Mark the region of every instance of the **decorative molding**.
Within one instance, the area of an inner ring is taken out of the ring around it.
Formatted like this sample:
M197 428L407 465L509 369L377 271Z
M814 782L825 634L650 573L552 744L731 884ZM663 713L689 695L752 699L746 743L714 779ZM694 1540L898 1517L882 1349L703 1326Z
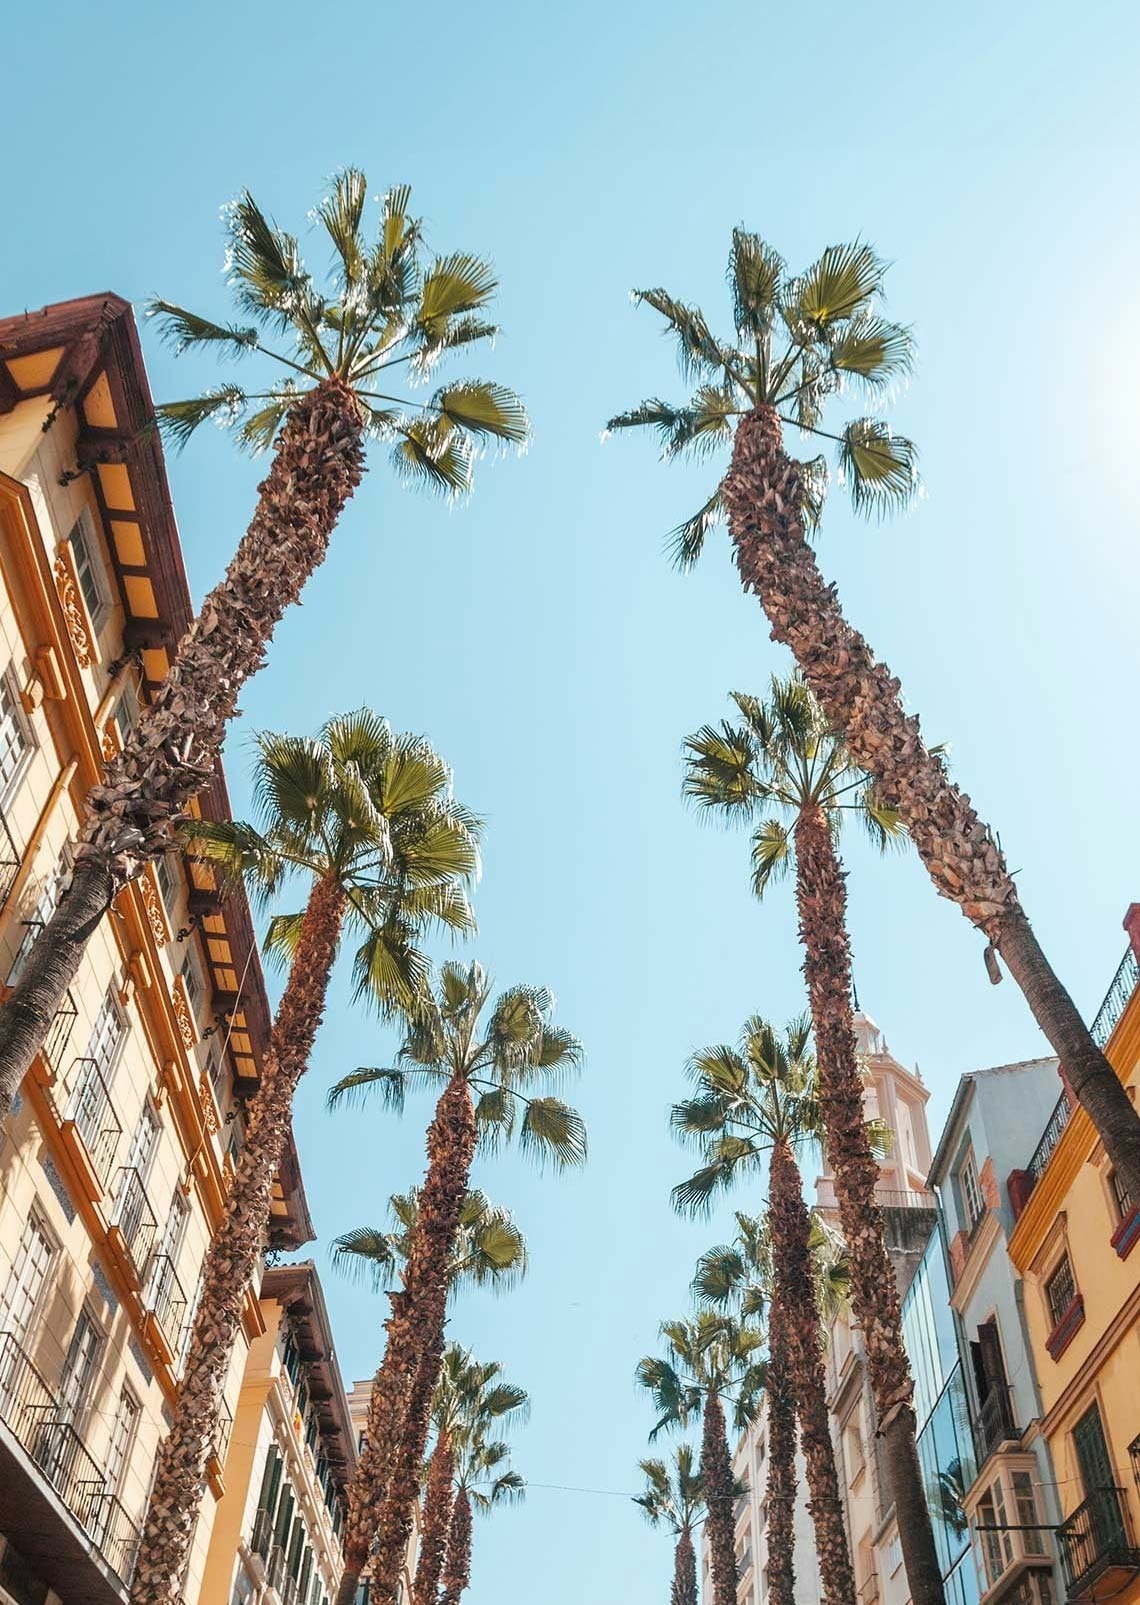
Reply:
M199 1039L182 976L177 974L172 981L171 993L174 1015L184 1047L189 1051L195 1047Z
M148 923L156 944L160 948L169 942L171 935L160 893L150 866L146 866L138 878L138 883Z
M90 623L69 558L64 547L60 547L56 553L53 569L57 592L77 664L81 668L90 668L96 660Z
M100 741L101 752L105 761L109 763L116 757L121 749L118 730L113 720L107 723L101 734Z
M214 1097L210 1079L206 1071L202 1071L199 1078L198 1088L203 1117L203 1123L207 1132L212 1135L216 1135L220 1129L220 1116Z

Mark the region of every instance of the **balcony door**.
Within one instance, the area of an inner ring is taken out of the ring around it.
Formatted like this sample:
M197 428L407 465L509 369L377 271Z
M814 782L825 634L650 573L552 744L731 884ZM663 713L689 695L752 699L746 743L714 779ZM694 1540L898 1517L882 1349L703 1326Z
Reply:
M75 1121L81 1135L89 1148L97 1137L105 1115L110 1111L109 1091L112 1073L127 1027L123 1012L109 988L94 1023L81 1074L74 1090L68 1116Z
M116 1216L129 1248L134 1256L137 1248L149 1249L153 1244L142 1245L140 1241L149 1212L146 1195L146 1188L158 1145L160 1130L159 1116L148 1098L144 1104L133 1137L126 1164L120 1173L116 1195ZM150 1229L153 1237L153 1224Z
M1098 1404L1094 1403L1075 1425L1073 1438L1086 1500L1091 1502L1090 1508L1093 1532L1098 1546L1102 1549L1115 1545L1123 1546L1126 1542L1120 1503L1114 1492L1116 1481Z

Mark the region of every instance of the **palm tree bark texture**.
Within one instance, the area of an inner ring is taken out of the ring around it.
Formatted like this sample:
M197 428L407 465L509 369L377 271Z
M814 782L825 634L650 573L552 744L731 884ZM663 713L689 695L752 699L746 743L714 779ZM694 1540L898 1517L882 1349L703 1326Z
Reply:
M925 747L917 718L904 712L899 682L844 617L835 586L825 584L804 531L802 482L798 467L784 449L779 417L766 405L740 420L723 494L743 588L760 596L774 639L790 647L808 685L857 763L875 778L883 802L898 811L939 893L956 902L1005 960L1044 1035L1060 1058L1073 1091L1088 1113L1117 1172L1133 1197L1140 1197L1140 1117L1038 944L998 843L965 794L949 780L941 757Z
M827 1404L821 1327L809 1246L810 1220L804 1199L800 1172L787 1141L776 1143L771 1156L770 1214L775 1278L774 1301L778 1301L787 1324L791 1385L796 1404L810 1493L810 1505L826 1605L856 1605L856 1588L844 1520Z
M344 1538L345 1566L335 1605L353 1605L362 1572L376 1543L376 1555L371 1568L371 1598L376 1601L395 1598L417 1490L392 1475L410 1452L414 1466L421 1464L430 1422L430 1404L443 1350L448 1286L447 1267L458 1227L477 1139L473 1105L466 1078L455 1075L439 1100L427 1137L428 1169L420 1195L418 1220L409 1252L402 1292L394 1296L383 1360L373 1384L364 1445L349 1491L349 1509ZM420 1368L425 1363L432 1373L429 1386L419 1386Z
M436 1605L438 1588L445 1558L453 1498L453 1484L456 1462L449 1435L444 1431L438 1438L431 1457L426 1485L414 1588L414 1605Z
M735 1553L734 1530L734 1483L723 1409L715 1384L709 1383L704 1403L701 1457L701 1473L705 1496L713 1591L713 1605L736 1605L738 1580Z
M767 1390L768 1420L767 1524L770 1590L769 1605L795 1605L794 1532L796 1427L794 1403L790 1384L787 1321L781 1305L772 1304L768 1323L769 1357Z
M472 1531L472 1512L469 1496L466 1489L461 1488L454 1503L443 1575L443 1583L439 1605L457 1605L470 1580Z
M258 1089L251 1103L245 1141L240 1151L223 1221L214 1236L204 1264L200 1296L172 1426L161 1447L130 1592L131 1605L171 1605L177 1601L189 1553L210 1444L215 1431L245 1299L266 1241L273 1182L289 1130L294 1092L308 1062L325 1007L328 982L335 959L345 904L345 892L337 882L317 881L311 892L296 953L275 1019Z
M12 996L0 1008L0 1114L6 1112L78 968L87 942L119 889L172 844L172 828L213 770L241 688L262 666L276 625L325 556L333 528L364 473L363 419L350 389L330 379L299 400L282 431L253 518L220 584L211 591L181 642L168 675L99 783L89 791L72 876L50 921L37 937Z
M942 1579L917 1455L912 1379L902 1337L900 1303L894 1274L885 1246L882 1217L874 1194L880 1171L865 1126L862 1081L857 1060L851 1004L851 976L844 879L826 814L821 809L801 813L795 827L796 885L799 925L820 1076L820 1095L829 1158L835 1180L841 1228L851 1262L854 1311L860 1325L913 1605L943 1605Z
M679 1534L675 1548L674 1573L671 1590L671 1605L698 1605L697 1572L695 1551L690 1530L686 1526Z

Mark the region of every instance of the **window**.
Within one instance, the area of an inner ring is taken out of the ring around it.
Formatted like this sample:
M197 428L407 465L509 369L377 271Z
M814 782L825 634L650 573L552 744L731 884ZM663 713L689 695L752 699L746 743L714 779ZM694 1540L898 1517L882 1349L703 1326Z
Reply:
M186 991L192 1013L196 1016L204 995L204 987L196 959L193 953L188 950L183 961L180 972Z
M892 1577L900 1568L902 1564L902 1558L901 1541L898 1535L894 1533L886 1546L885 1558L887 1574Z
M1058 1326L1070 1308L1076 1296L1076 1285L1067 1251L1047 1280L1045 1286L1046 1299L1053 1326Z
M97 632L105 621L110 602L106 577L93 520L89 510L85 508L81 512L68 537L77 582L93 626Z
M25 931L7 979L7 984L12 987L16 984L39 933L48 924L56 909L63 886L71 867L69 852L65 849L57 865L44 882L35 905L27 919L23 921Z
M55 1246L40 1218L34 1212L25 1224L0 1303L0 1331L10 1334L16 1345L23 1343L31 1327L35 1312L55 1254ZM3 1391L2 1376L0 1372L0 1395Z
M972 1231L984 1213L985 1207L979 1184L972 1149L967 1154L958 1176L961 1195L968 1230Z
M94 1024L88 1046L86 1057L94 1061L104 1079L108 1081L127 1029L125 1015L109 987Z
M1124 1221L1132 1213L1133 1203L1130 1195L1125 1185L1119 1178L1115 1170L1112 1170L1109 1175L1110 1184L1119 1220Z
M129 683L124 686L113 716L121 745L125 744L138 719L139 709L138 697L134 686Z
M136 1432L141 1411L139 1401L128 1387L124 1386L121 1393L110 1440L105 1469L107 1488L117 1495L121 1490Z
M30 728L20 705L11 669L0 677L0 796L7 797L13 788L32 749L33 743Z
M865 1470L865 1456L857 1411L853 1413L843 1427L843 1451L849 1485L854 1485Z
M59 1419L78 1428L82 1422L104 1344L104 1336L87 1308L80 1313L68 1352L60 1385L57 1415Z
M155 867L158 885L167 913L171 912L177 900L179 884L179 877L173 857L170 853L162 855L158 860Z
M1047 1553L1034 1492L1035 1469L1029 1464L1014 1469L1007 1462L982 1494L975 1511L976 1542L975 1551L982 1592L994 1587L1012 1565L1028 1560L1046 1560Z

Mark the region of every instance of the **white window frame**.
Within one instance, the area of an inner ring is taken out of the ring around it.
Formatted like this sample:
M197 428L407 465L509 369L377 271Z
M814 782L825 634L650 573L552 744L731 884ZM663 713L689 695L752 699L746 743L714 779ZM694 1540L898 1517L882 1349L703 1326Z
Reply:
M966 1230L971 1233L986 1213L986 1204L981 1188L973 1148L969 1145L957 1173L959 1186L966 1218Z
M171 853L165 853L158 858L155 867L155 877L167 916L171 916L178 900L180 878Z
M84 505L80 511L66 538L78 590L94 631L97 636L106 623L114 602L111 591L103 549L90 508ZM83 570L90 574L97 601L94 610L83 586Z
M10 663L0 678L0 687L10 703L13 726L18 736L20 751L11 773L6 780L0 779L0 808L6 808L20 785L37 748L35 734L23 707L14 663Z
M125 1381L121 1387L118 1406L114 1418L104 1466L104 1472L109 1490L113 1496L119 1496L123 1489L142 1414L142 1405L138 1396ZM127 1420L128 1405L134 1411Z
M20 1237L0 1298L0 1330L11 1333L17 1343L24 1348L30 1335L34 1333L46 1293L53 1279L53 1271L59 1256L58 1240L39 1208L34 1206L31 1210ZM35 1235L46 1248L46 1254L38 1271L39 1277L19 1331L12 1329L11 1322L15 1297L25 1275L30 1253L30 1234Z
M201 1010L208 997L209 987L191 938L187 938L185 953L179 970L193 1019L196 1024L200 1024ZM193 979L193 989L187 979L188 973Z
M139 717L141 706L140 699L135 685L129 680L125 683L115 706L112 716L121 746L125 744Z

